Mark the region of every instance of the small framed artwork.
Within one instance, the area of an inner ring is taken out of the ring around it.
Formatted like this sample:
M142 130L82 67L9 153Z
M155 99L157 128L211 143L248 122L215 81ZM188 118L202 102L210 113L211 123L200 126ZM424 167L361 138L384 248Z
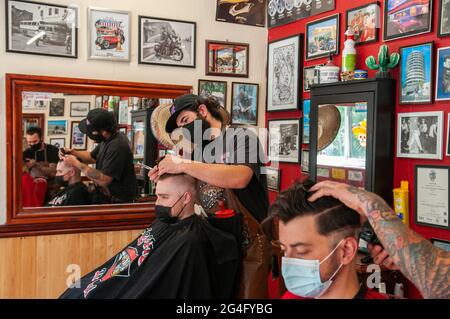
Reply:
M78 10L76 6L66 6L41 2L12 0L6 0L6 51L10 52L61 57L72 58L77 58L77 37L78 31L77 27L78 15Z
M340 13L310 22L306 24L306 59L309 60L328 56L330 54L338 54L339 50L339 39Z
M47 128L48 136L55 135L66 135L67 133L67 120L48 120L47 123Z
M437 112L398 113L397 143L397 157L428 159L442 159L443 120L443 114L442 110Z
M433 0L408 1L386 0L384 7L384 15L383 40L386 41L408 37L415 35L426 33L431 31Z
M127 127L120 127L119 130L119 132L123 134L125 136L127 136Z
M303 141L302 139L303 144L309 144L310 134L310 102L312 102L308 99L303 101Z
M439 239L431 238L430 240L433 244L435 246L445 251L450 252L450 241L447 241Z
M71 124L71 140L70 147L77 150L86 150L87 148L87 136L83 133L80 131L79 126L80 122L78 121L72 121Z
M49 112L49 116L52 117L63 117L65 112L65 99L63 98L52 98L50 102Z
M89 6L87 19L88 25L88 58L91 59L101 60L120 61L126 62L130 61L130 37L131 13L128 11L123 11L90 7Z
M90 109L90 102L71 102L70 105L70 116L73 117L86 117Z
M438 48L437 59L436 82L436 95L435 99L438 101L450 100L450 47Z
M207 40L206 43L206 75L240 77L248 78L249 74L249 44L243 43L224 42Z
M130 110L129 106L129 102L128 98L126 98L119 101L119 105L118 124L121 125L127 125L129 121L129 116L130 116L129 112Z
M309 150L302 150L301 165L301 172L304 173L309 173Z
M378 32L380 17L380 7L378 2L368 4L347 10L346 15L346 26L351 26L355 33L354 37L355 45L358 45L370 43L378 41Z
M148 64L183 67L195 68L196 64L196 22L166 19L153 17L139 16L139 42L138 62L141 64Z
M266 0L247 0L240 3L231 1L217 0L216 11L216 21L232 23L252 26L265 27L266 13Z
M41 113L23 113L22 116L22 128L23 132L22 136L25 137L26 135L26 131L31 127L38 127L44 130L45 116L45 114Z
M400 74L399 89L400 95L399 104L423 104L432 102L432 80L433 58L433 42L432 42L410 46L401 47L400 50L401 61L400 66Z
M58 148L64 148L65 146L65 138L50 138L50 144Z
M450 156L450 113L448 114L447 129L447 143L446 152L446 156Z
M439 12L440 12L439 16L438 31L438 36L442 37L449 36L450 36L450 0L440 0Z
M267 184L268 190L280 192L281 177L280 170L275 168L269 167L265 167L265 171L267 176Z
M227 94L227 82L225 81L216 81L204 80L200 79L199 81L198 79L198 94L201 95L208 97L212 96L214 97L219 101L220 105L226 108Z
M268 157L270 161L292 163L300 163L300 135L301 125L299 119L284 119L282 120L268 120L268 132L269 130L268 145L269 155Z
M295 110L300 108L302 83L301 68L303 64L303 34L290 37L269 43L268 48L267 86L267 100L266 107L268 112L273 111Z
M258 113L259 84L232 82L232 97L231 120L232 124L238 124L257 125Z
M323 66L323 64L319 64L319 65L304 67L303 72L303 91L306 92L310 92L310 89L312 85L317 83L318 81L316 80L315 73L315 68L318 66Z

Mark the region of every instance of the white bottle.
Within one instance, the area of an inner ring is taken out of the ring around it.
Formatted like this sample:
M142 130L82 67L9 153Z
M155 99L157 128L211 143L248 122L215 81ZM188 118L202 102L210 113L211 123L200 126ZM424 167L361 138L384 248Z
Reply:
M346 72L349 71L353 72L355 71L356 63L356 53L353 28L350 25L345 33L347 37L346 41L344 43L344 48L342 52L342 72Z

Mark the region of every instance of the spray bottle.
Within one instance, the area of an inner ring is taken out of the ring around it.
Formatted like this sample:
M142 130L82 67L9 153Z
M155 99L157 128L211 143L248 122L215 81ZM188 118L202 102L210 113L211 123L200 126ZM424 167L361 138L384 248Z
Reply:
M350 25L345 33L346 37L347 37L345 42L344 43L344 48L342 52L342 72L353 72L355 71L356 63L356 53L354 37L354 31L353 29Z

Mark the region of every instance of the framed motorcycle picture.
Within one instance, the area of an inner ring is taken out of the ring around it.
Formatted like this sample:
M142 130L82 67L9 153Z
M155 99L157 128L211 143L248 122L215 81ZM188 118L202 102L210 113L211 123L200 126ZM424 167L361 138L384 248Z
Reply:
M131 13L128 11L122 11L107 9L88 7L88 58L91 59L130 62L130 27Z
M196 64L196 23L194 22L157 18L153 17L139 16L139 48L138 52L139 58L138 60L140 64L152 64L170 66L186 67L195 68Z
M223 42L207 40L206 43L206 75L240 77L248 78L249 74L249 44L241 43Z

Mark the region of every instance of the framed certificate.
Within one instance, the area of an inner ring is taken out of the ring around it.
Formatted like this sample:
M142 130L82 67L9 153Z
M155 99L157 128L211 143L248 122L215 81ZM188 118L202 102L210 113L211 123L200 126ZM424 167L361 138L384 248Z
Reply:
M450 252L450 242L448 241L443 240L439 239L431 238L431 241L433 244L435 246L446 251Z
M435 166L417 165L415 168L415 222L418 224L440 228L449 229L449 215L448 217L450 196L449 188L450 180L450 166Z

